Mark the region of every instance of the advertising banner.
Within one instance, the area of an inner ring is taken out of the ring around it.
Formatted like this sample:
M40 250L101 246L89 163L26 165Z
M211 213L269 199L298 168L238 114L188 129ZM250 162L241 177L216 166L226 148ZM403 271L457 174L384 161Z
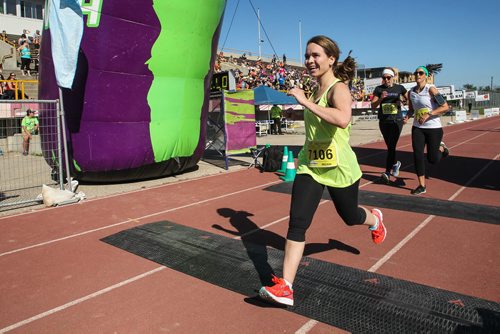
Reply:
M477 95L475 99L476 102L489 101L490 99L489 94L479 94L481 95Z
M249 149L256 146L256 130L255 117L254 94L254 90L243 90L233 93L224 91L224 111L226 142L226 155L249 152Z
M467 118L465 110L457 110L456 113L455 121L458 123L463 122L465 122Z

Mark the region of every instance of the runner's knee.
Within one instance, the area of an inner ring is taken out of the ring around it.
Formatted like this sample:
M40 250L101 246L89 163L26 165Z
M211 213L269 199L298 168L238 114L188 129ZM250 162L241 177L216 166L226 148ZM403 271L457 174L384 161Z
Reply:
M290 240L298 242L304 242L305 240L305 236L307 229L308 225L306 221L302 220L291 220L289 226L287 235L287 239Z
M350 226L363 225L366 219L366 214L365 210L360 207L359 206L355 212L348 215L344 214L340 214L341 218L342 218L346 225Z

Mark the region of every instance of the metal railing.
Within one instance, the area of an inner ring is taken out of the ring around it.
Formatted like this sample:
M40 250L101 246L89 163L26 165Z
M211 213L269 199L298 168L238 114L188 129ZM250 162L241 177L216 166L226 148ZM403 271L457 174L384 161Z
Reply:
M12 83L14 90L13 96L15 100L21 100L25 97L26 93L26 85L38 85L38 80L0 80L0 85L5 85L8 83Z
M40 195L43 184L64 189L63 166L68 170L67 159L63 159L63 126L60 105L58 100L0 100L0 211L41 203L42 199ZM35 116L39 123L38 130L31 133L31 139L22 128L22 123L28 109L35 111Z

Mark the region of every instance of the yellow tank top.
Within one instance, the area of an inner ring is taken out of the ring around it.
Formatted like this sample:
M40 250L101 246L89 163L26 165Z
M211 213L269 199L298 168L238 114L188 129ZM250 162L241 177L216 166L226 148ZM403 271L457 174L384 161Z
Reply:
M362 174L356 156L349 143L351 123L344 129L331 124L323 120L308 109L304 109L304 116L306 135L305 143L298 156L298 162L297 173L302 174L309 174L319 183L330 187L343 188L351 185L361 178ZM325 107L328 106L328 91L340 80L336 79L328 88L319 99L318 105Z

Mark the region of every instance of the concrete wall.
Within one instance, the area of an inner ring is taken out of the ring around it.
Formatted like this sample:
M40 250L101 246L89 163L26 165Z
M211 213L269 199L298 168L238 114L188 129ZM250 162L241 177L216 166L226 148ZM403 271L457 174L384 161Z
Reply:
M16 134L6 138L7 142L7 152L16 152L23 153L23 139L22 134ZM42 155L41 142L39 135L33 135L30 142L29 155ZM4 152L5 155L5 149Z
M29 30L31 34L37 30L41 30L39 31L42 32L43 26L43 20L39 19L25 18L12 15L0 14L0 23L1 21L0 31L5 30L9 34L21 35L24 29Z
M17 59L15 50L12 46L5 42L0 40L0 63L3 63L3 70L13 70L17 69Z

